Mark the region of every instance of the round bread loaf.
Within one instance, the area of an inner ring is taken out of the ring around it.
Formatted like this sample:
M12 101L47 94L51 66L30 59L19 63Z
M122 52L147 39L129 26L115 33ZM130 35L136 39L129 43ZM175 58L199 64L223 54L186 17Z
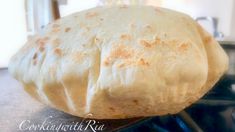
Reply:
M76 116L104 119L112 119L171 114L175 114L196 101L212 88L212 87L226 71L228 66L228 57L220 46L213 37L203 30L195 21L185 14L166 9L147 6L114 6L110 7L98 7L73 14L60 19L48 25L43 33L36 35L26 43L26 45L15 54L12 58L9 65L9 70L12 75L23 84L25 91L38 100L43 103Z

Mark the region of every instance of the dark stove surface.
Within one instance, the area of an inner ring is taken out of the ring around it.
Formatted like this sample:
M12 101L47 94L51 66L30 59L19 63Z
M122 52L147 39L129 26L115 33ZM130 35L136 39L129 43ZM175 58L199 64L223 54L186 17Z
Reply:
M215 85L213 89L209 92L200 100L184 110L178 114L174 115L161 116L148 118L133 125L120 130L122 132L144 132L166 132L170 131L179 132L203 131L216 132L225 132L235 131L235 76L226 75Z

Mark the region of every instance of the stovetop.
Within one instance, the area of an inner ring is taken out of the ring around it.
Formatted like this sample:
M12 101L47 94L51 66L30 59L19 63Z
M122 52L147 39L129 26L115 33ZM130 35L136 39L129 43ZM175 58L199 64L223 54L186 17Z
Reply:
M178 114L172 115L161 116L148 118L131 126L122 129L121 132L143 132L141 131L150 132L165 132L172 131L177 132L206 131L214 132L235 131L235 76L226 75L215 85L213 89L209 92L200 100L184 110Z

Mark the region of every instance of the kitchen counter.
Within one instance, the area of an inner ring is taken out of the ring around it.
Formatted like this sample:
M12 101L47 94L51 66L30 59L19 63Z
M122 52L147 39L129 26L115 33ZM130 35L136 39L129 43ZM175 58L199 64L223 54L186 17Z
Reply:
M70 115L44 105L38 102L29 96L23 89L20 83L10 76L7 69L0 69L0 90L1 88L0 97L0 114L1 112L0 121L0 131L3 132L27 131L38 131L52 129L53 125L61 130L66 129L69 131L75 130L80 131L84 130L88 132L96 129L98 131L114 131L132 124L145 119L141 118L136 118L125 120L124 119L120 120L99 120L85 119Z

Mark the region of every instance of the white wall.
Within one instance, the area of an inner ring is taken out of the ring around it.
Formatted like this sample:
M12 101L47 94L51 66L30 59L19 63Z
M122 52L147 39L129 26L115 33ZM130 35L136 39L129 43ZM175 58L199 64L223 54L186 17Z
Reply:
M60 5L60 13L62 17L65 16L66 16L75 12L76 12L87 9L97 6L99 2L97 1L99 0L67 0L67 4L65 5Z
M1 1L0 8L0 68L2 67L6 67L11 56L25 43L26 39L26 29L24 11L24 4L23 0L3 0L5 1Z
M231 36L229 37L232 37L228 39L231 40L235 41L235 1L233 1L233 5L232 3L233 7L232 14L233 12L232 17L230 24L231 24L230 32Z

